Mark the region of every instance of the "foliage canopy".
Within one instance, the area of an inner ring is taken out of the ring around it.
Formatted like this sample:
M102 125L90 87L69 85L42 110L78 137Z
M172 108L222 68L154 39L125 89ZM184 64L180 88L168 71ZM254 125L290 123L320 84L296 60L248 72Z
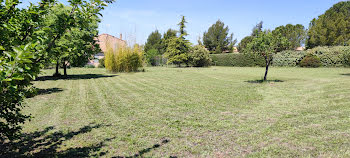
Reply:
M318 46L341 46L350 45L350 27L349 29L350 23L350 1L344 1L336 4L328 10L323 14L316 18L311 21L307 35L308 36L306 44L307 48L312 48Z

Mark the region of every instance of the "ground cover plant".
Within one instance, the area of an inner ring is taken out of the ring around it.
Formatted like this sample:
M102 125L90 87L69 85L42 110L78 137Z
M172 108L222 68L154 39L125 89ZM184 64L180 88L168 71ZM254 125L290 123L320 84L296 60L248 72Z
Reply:
M104 69L73 68L66 79L59 79L50 77L55 70L44 71L34 84L39 90L37 96L25 100L26 107L24 112L33 116L32 120L24 125L22 138L18 141L6 142L0 145L0 157L26 156L41 157L65 157L69 156L76 157L92 156L97 157L124 157L133 156L156 157L238 157L246 156L253 157L350 157L350 122L349 118L350 106L350 69L342 68L274 68L269 71L269 82L260 83L265 68L214 67L206 68L179 68L147 67L146 72L110 74Z

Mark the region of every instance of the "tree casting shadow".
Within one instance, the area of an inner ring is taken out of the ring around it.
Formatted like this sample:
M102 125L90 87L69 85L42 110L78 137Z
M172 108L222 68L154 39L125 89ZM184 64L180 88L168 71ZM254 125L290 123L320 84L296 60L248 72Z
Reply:
M68 133L60 131L55 132L51 134L47 133L55 129L53 126L45 128L44 130L35 132L22 134L19 140L7 142L0 142L0 157L87 157L91 156L96 157L102 156L106 154L105 152L98 153L102 147L104 147L106 142L110 142L113 138L106 139L96 144L84 147L73 147L63 150L58 150L64 141L68 141L78 135L87 133L95 129L96 129L106 125L96 125L90 124L79 129L75 131L68 132Z
M74 80L87 79L91 79L106 78L118 76L119 75L110 75L94 74L80 74L78 75L68 75L67 77L61 76L62 77L46 76L41 76L36 79L36 81L40 81L55 80Z
M282 80L265 80L267 81L261 80L247 80L249 81L245 81L243 82L252 83L258 84L261 83L272 83L281 82L285 82Z

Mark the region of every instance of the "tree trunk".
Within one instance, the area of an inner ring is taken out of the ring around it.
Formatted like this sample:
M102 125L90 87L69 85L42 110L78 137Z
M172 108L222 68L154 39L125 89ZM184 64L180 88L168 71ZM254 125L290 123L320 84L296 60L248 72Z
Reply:
M55 77L59 76L59 60L57 60L56 65L56 71L54 75Z
M270 62L269 58L268 60L266 56L265 55L266 67L264 78L264 82L265 81L267 80L267 76Z
M64 73L64 77L67 77L67 65L65 60L63 63Z

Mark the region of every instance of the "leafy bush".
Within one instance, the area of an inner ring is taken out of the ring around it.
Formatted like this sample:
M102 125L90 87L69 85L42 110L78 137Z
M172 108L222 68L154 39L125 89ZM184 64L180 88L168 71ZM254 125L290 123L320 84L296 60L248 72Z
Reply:
M319 67L321 66L321 62L319 58L315 55L309 54L307 55L301 60L300 65L302 67Z
M157 63L156 57L158 56L159 52L157 49L151 49L147 51L145 55L146 57L147 63L153 66L156 66L157 65L156 61Z
M99 58L99 68L104 68L105 66L105 58L101 58L100 60Z
M316 47L312 49L307 50L308 53L311 54L315 55L320 58L320 60L323 66L326 67L334 67L347 66L346 61L347 63L346 58L350 52L350 46L337 46L333 47Z
M116 50L110 49L107 50L105 58L105 63L106 69L112 72L135 72L139 70L137 69L143 66L143 52L139 46L135 45L134 47L125 46L117 48Z
M27 94L31 93L33 87L31 85L30 81L34 79L39 72L39 66L33 63L32 60L34 57L32 52L36 46L33 44L28 44L24 46L13 47L14 52L10 52L4 51L0 56L0 109L0 143L6 138L13 139L17 137L21 129L20 125L24 123L30 116L25 115L21 113L23 106L22 102L26 95Z
M349 51L346 55L345 53L344 62L345 67L346 66L350 66L350 53Z
M191 50L189 54L189 58L191 63L194 67L208 67L211 63L211 59L209 55L211 53L204 47L199 45L195 45Z
M289 67L293 67L298 66L303 57L307 56L305 51L297 51L287 50L278 53L274 55L273 60L273 61L272 65L274 66Z
M212 60L213 65L220 66L228 66L247 67L251 67L258 66L262 67L265 66L265 61L263 57L252 53L237 54L235 53L228 53L226 54L211 54L210 56Z

